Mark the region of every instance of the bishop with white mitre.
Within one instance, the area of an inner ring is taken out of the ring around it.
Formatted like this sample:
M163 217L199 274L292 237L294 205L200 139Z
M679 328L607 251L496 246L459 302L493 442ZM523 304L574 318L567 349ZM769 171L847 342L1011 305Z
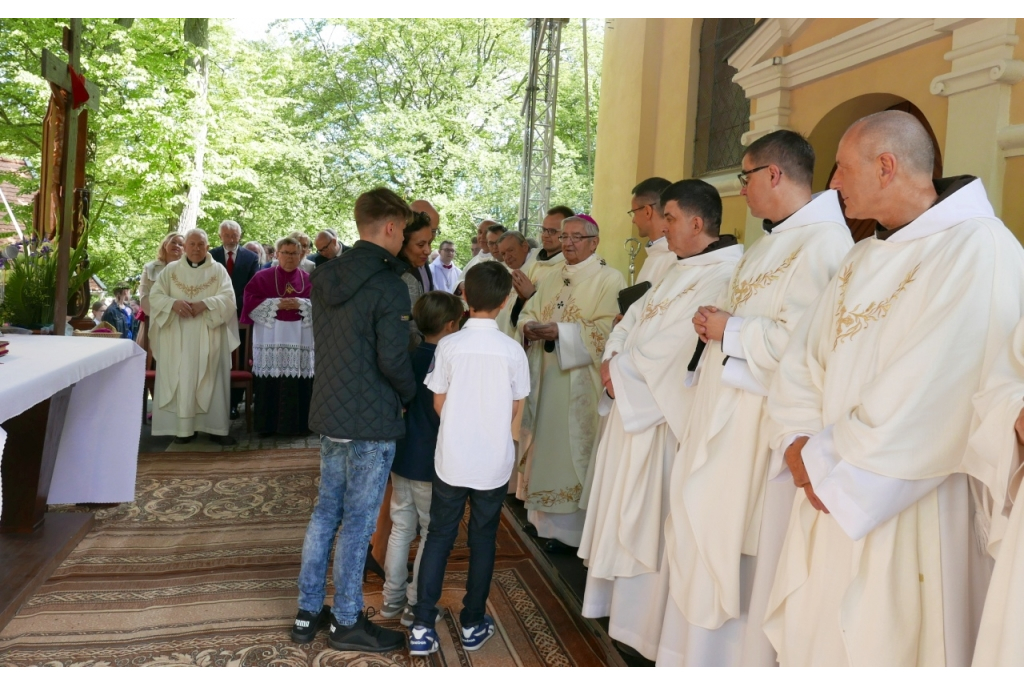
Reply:
M702 307L693 320L698 333L709 341L698 368L697 391L671 475L670 490L673 494L666 530L666 551L671 599L667 604L657 659L658 665L774 665L775 655L759 624L770 591L772 575L794 495L792 483L768 484L769 439L766 395L791 335L806 310L824 290L853 243L834 190L811 197L815 153L807 141L792 131L777 131L750 144L742 160L742 192L754 217L763 218L765 234L741 258L721 307Z
M516 496L525 501L529 522L536 526L538 537L549 538L548 549L580 545L585 513L579 505L588 466L599 436L598 400L601 392L600 365L614 316L618 313L617 296L625 284L620 272L603 264L595 253L599 240L598 226L589 218L577 216L565 219L561 236L565 261L561 269L549 273L541 280L533 297L526 304L518 320L518 329L529 344L528 355L531 373L531 393L524 407L519 442L519 485Z
M1023 313L1024 250L993 212L981 181L968 176L933 182L933 141L916 118L904 112L888 111L863 118L849 128L840 142L832 185L843 194L848 217L879 220L877 235L857 244L794 337L770 392L769 409L776 426L773 446L784 449L789 475L798 487L764 625L781 665L969 665L977 625L970 609L972 593L987 583L983 564L970 561L977 551L966 476L957 472L963 466L972 414L971 399Z
M987 550L995 560L973 658L974 666L1024 666L1024 565L1024 506L1020 486L1024 473L1022 468L1021 446L1024 442L1024 320L1022 320L995 361L984 388L974 398L976 420L970 436L965 471L982 481L988 490L983 502L981 518L988 517Z
M209 257L207 234L198 228L185 233L185 255L164 268L150 290L150 338L157 367L153 408L153 435L174 435L177 442L189 442L197 430L206 433L225 445L235 441L228 436L230 425L229 404L231 353L239 344L237 312L231 279L224 267Z
M698 338L691 320L699 305L720 300L743 250L733 235L719 236L722 212L721 198L714 187L701 180L685 180L668 186L659 198L668 229L666 238L676 262L656 285L630 307L610 335L603 357L602 377L611 406L591 469L592 481L579 556L589 562L582 614L589 618L610 616L609 635L653 660L656 656L667 593L667 572L662 574L663 528L669 502L668 475L682 435L695 389L686 386L687 368Z

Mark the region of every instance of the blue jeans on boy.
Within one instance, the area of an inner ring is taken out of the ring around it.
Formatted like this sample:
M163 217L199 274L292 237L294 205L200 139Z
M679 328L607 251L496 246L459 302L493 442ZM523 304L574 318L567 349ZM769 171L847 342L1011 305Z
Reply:
M318 497L304 540L299 578L299 609L319 613L325 599L327 566L330 553L340 526L341 530L334 558L333 579L335 591L332 613L340 626L354 626L363 608L362 579L368 544L373 533L395 452L396 441L365 441L335 442L321 435L321 480Z
M456 539L467 501L470 505L470 518L468 528L468 544L470 548L469 568L460 622L463 627L473 627L482 622L492 579L496 548L495 542L503 503L508 490L507 484L493 490L484 491L449 485L434 476L428 534L420 562L418 585L418 601L414 608L415 625L434 626L438 611L436 605L440 598L448 557Z

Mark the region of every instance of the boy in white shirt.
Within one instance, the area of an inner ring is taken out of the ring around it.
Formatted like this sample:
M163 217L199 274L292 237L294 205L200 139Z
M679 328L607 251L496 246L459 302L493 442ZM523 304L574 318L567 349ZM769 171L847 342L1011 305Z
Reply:
M434 626L448 557L456 538L467 500L471 508L468 535L470 555L464 606L460 615L462 646L468 651L478 650L495 631L493 619L484 612L494 566L496 535L502 507L515 461L510 422L521 402L530 392L529 364L521 345L501 332L495 321L512 289L511 274L498 262L483 262L471 267L466 276L464 289L471 316L461 331L440 340L425 384L434 394L434 406L440 417L428 533L420 562L417 599L409 643L411 656L423 656L436 652L440 646Z

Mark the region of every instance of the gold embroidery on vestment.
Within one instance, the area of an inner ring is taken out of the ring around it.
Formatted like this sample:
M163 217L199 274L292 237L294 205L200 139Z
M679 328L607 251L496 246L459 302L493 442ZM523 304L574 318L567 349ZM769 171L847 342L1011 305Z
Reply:
M547 490L530 493L527 500L528 503L537 504L544 507L550 507L560 503L571 502L579 502L582 492L582 485L578 484L570 488L562 488L558 490Z
M880 302L871 302L861 310L860 304L852 309L847 309L845 303L846 291L853 272L853 265L849 264L839 276L839 299L835 316L836 324L836 336L832 350L836 350L839 344L851 339L857 334L867 328L868 324L885 318L898 297L915 278L921 264L916 265L904 278L895 291L886 299Z
M736 308L751 298L760 290L779 279L782 275L792 264L799 252L799 248L790 255L774 270L762 273L752 279L745 280L739 283L735 282L742 268L742 264L737 270L732 289L732 311L735 312Z
M643 311L638 324L642 324L666 312L673 303L680 298L690 293L695 290L695 284L673 297L656 304L649 300Z
M207 281L199 285L185 285L179 280L176 273L172 273L171 280L189 299L193 298L208 287L217 283L219 277L215 274Z

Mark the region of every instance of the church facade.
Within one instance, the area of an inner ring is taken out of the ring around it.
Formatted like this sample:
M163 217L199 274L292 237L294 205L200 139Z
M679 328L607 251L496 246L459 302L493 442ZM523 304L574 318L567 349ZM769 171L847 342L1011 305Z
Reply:
M982 179L994 209L1020 241L1024 237L1024 27L1014 19L613 19L606 22L595 170L593 213L602 225L601 256L625 272L629 261L622 242L636 233L628 215L631 188L642 179L657 175L669 179L700 178L717 187L724 200L723 230L748 244L761 235L760 222L748 214L737 177L743 148L758 137L782 128L796 131L809 138L817 154L814 191L827 189L841 135L859 117L889 109L900 109L916 115L932 134L937 153L935 176L973 175ZM849 222L855 239L871 234L873 224Z

